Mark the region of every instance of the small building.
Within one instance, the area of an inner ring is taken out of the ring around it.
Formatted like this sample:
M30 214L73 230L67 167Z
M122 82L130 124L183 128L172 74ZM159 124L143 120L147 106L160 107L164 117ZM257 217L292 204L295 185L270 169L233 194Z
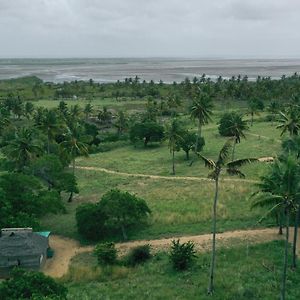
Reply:
M6 228L1 230L0 243L0 277L8 277L10 273L13 268L19 266L26 269L33 270L39 270L44 264L47 258L47 252L49 248L49 241L48 239L50 232L45 232L37 233L32 231L32 228Z

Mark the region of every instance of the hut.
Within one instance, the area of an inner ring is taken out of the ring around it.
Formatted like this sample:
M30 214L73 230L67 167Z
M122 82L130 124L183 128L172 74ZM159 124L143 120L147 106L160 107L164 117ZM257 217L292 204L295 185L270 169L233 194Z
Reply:
M0 243L0 277L8 277L10 273L13 268L18 266L25 269L34 270L39 270L44 264L47 258L47 253L49 246L49 240L48 242L49 232L37 233L32 231L32 228L6 228L1 230Z

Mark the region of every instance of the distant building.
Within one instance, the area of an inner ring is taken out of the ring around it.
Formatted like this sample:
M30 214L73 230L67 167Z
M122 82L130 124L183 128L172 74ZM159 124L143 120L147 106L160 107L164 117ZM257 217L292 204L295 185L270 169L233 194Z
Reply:
M44 264L47 258L47 252L49 248L49 243L48 239L50 232L43 232L37 233L32 231L32 228L7 228L1 230L0 243L0 277L8 277L10 273L13 268L19 266L26 269L33 270L39 270Z

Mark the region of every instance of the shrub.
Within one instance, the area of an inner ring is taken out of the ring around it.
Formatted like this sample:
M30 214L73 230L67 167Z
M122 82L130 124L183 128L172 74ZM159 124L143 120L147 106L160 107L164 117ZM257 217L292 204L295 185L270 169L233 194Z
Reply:
M108 243L101 243L97 244L95 248L94 253L97 257L98 263L100 265L112 265L116 263L117 257L117 251L115 247L115 244L111 242L106 242Z
M82 204L77 207L76 212L76 218L78 231L84 238L92 240L99 240L105 236L105 226L106 216L100 209L98 204L86 203L87 204Z
M135 266L135 265L143 263L151 258L150 247L150 245L141 245L143 246L138 246L134 248L132 248L126 258L126 262L128 265Z
M175 241L173 239L172 243L170 255L170 259L175 270L184 270L191 266L196 256L196 253L194 249L194 243L190 241L180 244L180 240Z
M23 299L46 299L61 299L59 300L67 299L67 289L61 284L57 282L52 278L43 274L38 272L26 271L22 269L16 269L12 271L12 276L9 280L1 282L0 289L0 299L18 300Z

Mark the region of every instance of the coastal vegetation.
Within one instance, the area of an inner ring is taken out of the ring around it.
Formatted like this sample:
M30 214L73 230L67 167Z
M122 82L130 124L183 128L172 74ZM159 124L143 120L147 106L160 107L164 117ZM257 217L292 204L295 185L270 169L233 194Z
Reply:
M274 299L280 294L282 299L296 299L300 296L297 286L300 277L297 262L298 228L300 220L299 185L300 76L296 74L289 77L283 76L279 81L259 76L255 82L239 76L226 80L220 77L215 81L205 76L171 84L142 81L137 77L114 83L100 84L92 80L57 83L44 82L34 76L0 81L0 221L1 227L32 227L36 230L42 229L92 245L97 244L95 253L81 254L73 260L68 274L61 280L68 289L68 299L92 299L99 292L105 298L141 299L143 294L150 299L207 299L206 290L217 299ZM230 245L216 243L216 235L224 231L277 226L285 236L285 244L281 241L251 245L238 241ZM152 252L151 246L134 250L125 260L117 258L114 244L124 240L158 239L164 237L176 237L168 250ZM180 237L213 232L211 253L198 253L192 242L180 242ZM289 244L290 227L294 227L293 242Z

